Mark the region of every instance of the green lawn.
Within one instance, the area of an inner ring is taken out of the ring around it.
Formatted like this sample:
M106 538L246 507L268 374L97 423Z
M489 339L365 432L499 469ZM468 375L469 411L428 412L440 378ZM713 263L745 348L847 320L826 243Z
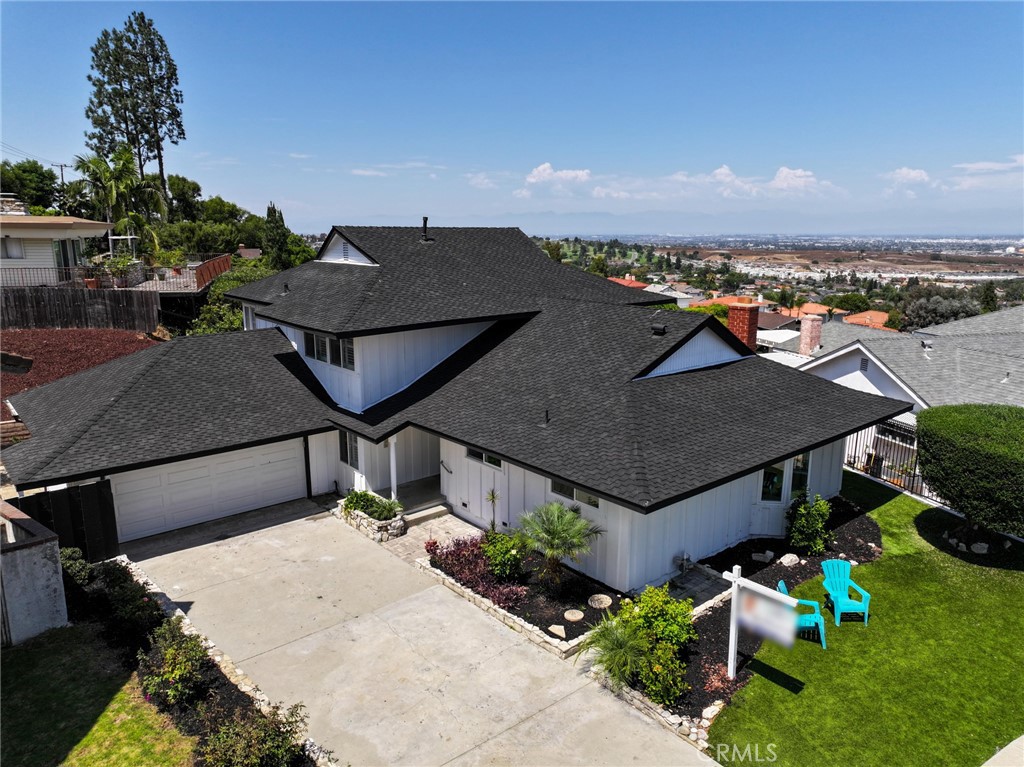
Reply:
M97 627L87 624L52 630L19 646L4 650L0 659L1 708L0 763L5 767L41 767L60 764L88 767L106 765L131 765L135 767L165 767L190 764L194 740L181 735L166 716L144 700L136 677L125 670L99 636Z
M1020 546L995 556L959 558L942 546L942 533L959 523L956 518L847 472L842 493L871 513L882 529L884 555L875 562L853 568L854 580L872 594L869 626L853 621L836 628L831 611L825 610L821 576L798 587L794 595L822 603L828 647L824 652L816 642L801 640L789 651L767 641L756 656L756 676L738 693L710 730L711 754L725 764L738 764L747 745L752 760L756 746L764 759L774 743L775 764L806 767L911 765L971 767L983 764L997 750L1024 733L1024 561Z

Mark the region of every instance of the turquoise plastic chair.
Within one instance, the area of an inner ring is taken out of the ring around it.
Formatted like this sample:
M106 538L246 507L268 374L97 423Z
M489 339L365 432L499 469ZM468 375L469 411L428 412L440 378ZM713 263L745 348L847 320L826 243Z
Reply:
M822 568L825 576L824 585L835 616L836 625L839 627L843 613L863 613L865 626L868 622L870 594L853 582L850 576L851 566L847 560L833 559L822 562ZM851 588L859 594L861 599L851 598L849 593Z
M813 608L813 613L798 613L797 620L797 632L805 630L817 629L822 648L826 650L825 624L818 603L810 600L798 599L798 605L803 605ZM780 580L776 589L783 594L789 595L787 587L784 581Z

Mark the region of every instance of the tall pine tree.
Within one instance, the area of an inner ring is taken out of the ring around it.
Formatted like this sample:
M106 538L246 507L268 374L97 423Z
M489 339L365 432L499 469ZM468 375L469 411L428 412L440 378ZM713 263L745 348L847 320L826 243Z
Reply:
M103 30L92 49L92 72L87 78L94 88L85 111L94 129L86 133L88 147L98 155L110 156L119 144L126 144L132 149L140 176L144 176L146 162L157 159L161 189L167 192L163 145L166 140L175 145L185 138L180 106L183 100L179 85L177 68L164 39L143 12L131 13L123 29Z
M291 265L287 250L289 231L286 226L283 217L283 213L271 202L268 206L266 217L266 223L264 235L264 246L269 263L274 269L281 270L287 269Z

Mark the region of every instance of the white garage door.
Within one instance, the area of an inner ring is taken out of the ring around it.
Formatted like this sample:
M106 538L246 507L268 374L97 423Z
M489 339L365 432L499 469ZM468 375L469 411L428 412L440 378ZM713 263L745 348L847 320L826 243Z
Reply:
M176 462L110 476L117 521L119 540L123 542L306 496L305 466L301 438L202 458Z

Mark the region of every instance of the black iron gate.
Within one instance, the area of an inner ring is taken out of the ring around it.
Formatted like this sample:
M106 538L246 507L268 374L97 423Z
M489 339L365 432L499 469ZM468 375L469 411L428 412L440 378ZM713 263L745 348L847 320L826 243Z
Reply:
M81 549L86 560L97 562L120 554L112 493L109 479L87 484L69 486L63 489L41 492L9 501L30 517L56 533L61 547L76 547Z
M845 463L849 466L904 490L941 504L946 504L924 482L920 473L916 440L916 428L912 425L895 420L891 420L849 436L846 441Z

